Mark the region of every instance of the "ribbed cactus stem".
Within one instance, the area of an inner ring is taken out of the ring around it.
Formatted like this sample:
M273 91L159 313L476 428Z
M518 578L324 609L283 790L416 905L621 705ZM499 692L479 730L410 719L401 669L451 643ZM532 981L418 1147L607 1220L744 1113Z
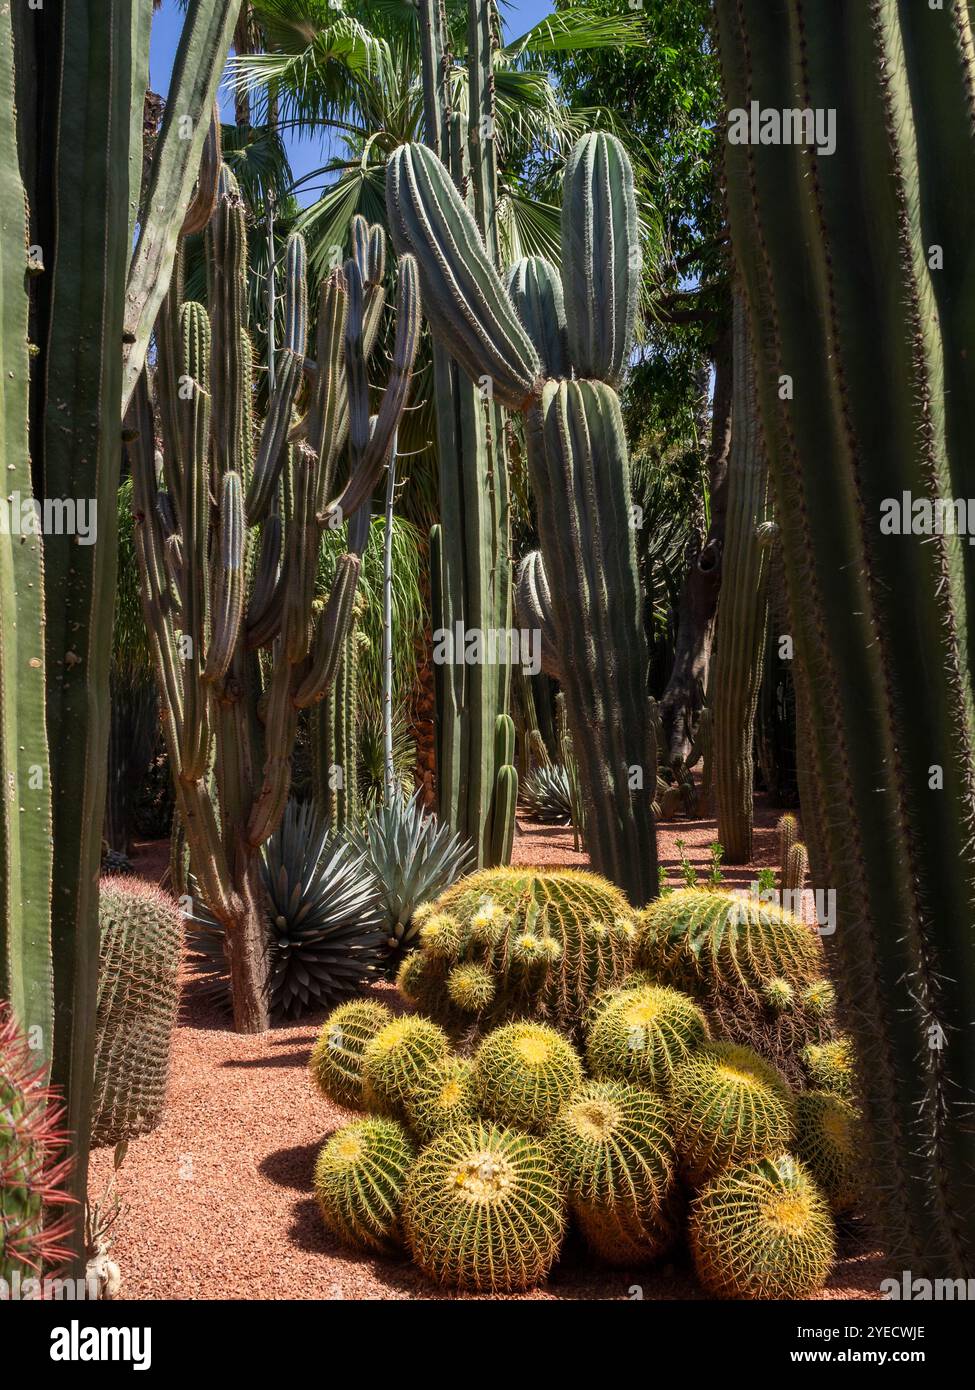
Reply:
M761 681L767 620L769 552L757 530L768 518L770 505L768 471L759 417L746 310L740 294L735 296L733 315L732 437L728 469L727 510L722 558L722 585L718 604L714 658L711 681L716 696L713 706L714 787L719 838L729 864L747 863L752 859L754 723Z
M348 489L366 502L406 403L419 332L420 310L416 270L408 256L398 263L397 329L390 372L378 418L369 422L366 363L383 305L384 246L381 230L356 222L353 257L321 286L310 409L298 426L292 416L305 371L307 308L304 243L293 235L285 251L285 342L277 356L266 416L256 429L253 420L252 347L246 328L247 237L243 206L233 175L222 169L206 241L210 312L167 299L165 328L158 340L164 450L159 462L152 458L152 408L144 377L136 393L129 432L134 441L133 473L143 605L153 644L180 820L185 829L197 892L225 931L236 1025L243 1031L259 1031L267 1022L267 948L257 855L281 820L288 797L299 712L327 696L348 641L368 508L350 519L348 545L325 605L315 603L321 530L335 518L324 506L354 416ZM341 695L346 728L354 729L354 651Z
M634 901L645 902L658 890L652 809L656 759L648 718L646 686L648 657L631 516L629 461L618 397L610 384L619 380L631 341L640 256L632 177L625 151L613 137L597 135L581 140L568 164L563 232L564 286L577 302L565 309L576 380L545 379L535 340L550 357L560 336L558 300L551 282L543 295L539 265L516 269L511 279L514 301L505 290L453 178L431 151L415 145L399 147L387 164L387 205L394 242L418 258L426 311L436 338L494 402L525 413L528 455L557 635L558 661L582 775L594 866L625 888ZM454 620L449 551L442 546L440 597L448 625ZM446 393L438 409L448 421L457 419ZM545 327L537 322L546 305L554 320ZM444 536L455 519L444 511ZM455 692L444 690L448 708Z
M732 242L747 290L788 597L803 745L803 798L816 882L835 890L834 975L842 1009L855 1036L868 1143L864 1164L884 1226L886 1248L899 1269L955 1279L975 1273L975 1140L967 1117L975 1090L975 985L971 933L975 904L975 860L971 832L975 787L975 707L970 640L973 551L951 526L919 537L890 507L908 495L918 504L969 495L975 367L970 338L975 288L968 274L973 221L965 193L975 178L972 108L975 67L968 5L905 5L886 0L825 10L800 0L781 7L758 0L717 0L720 54L729 111L809 109L831 123L835 141L727 144L727 183Z

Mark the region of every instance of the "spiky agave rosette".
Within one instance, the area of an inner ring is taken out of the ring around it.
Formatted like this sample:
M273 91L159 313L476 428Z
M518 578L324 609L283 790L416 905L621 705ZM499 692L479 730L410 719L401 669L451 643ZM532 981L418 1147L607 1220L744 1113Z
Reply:
M398 948L412 941L420 925L415 920L416 909L442 892L464 872L473 857L472 847L424 807L419 789L411 798L395 796L374 811L353 838L377 883L384 912L386 932L390 946Z
M73 1225L70 1212L51 1221L51 1212L75 1204L75 1198L65 1189L71 1166L70 1158L60 1157L69 1140L62 1124L64 1114L57 1091L45 1084L44 1066L37 1063L5 1000L0 1002L0 1277L9 1287L16 1273L22 1278L34 1278L53 1273L72 1254L66 1242Z
M565 767L560 764L538 767L526 777L521 789L521 809L527 817L543 823L566 824L572 820L572 807L569 777Z
M331 836L311 804L290 801L279 829L270 838L262 853L261 868L271 960L270 986L272 1011L279 1016L293 1016L348 997L382 974L386 959L384 925L379 889L360 850L342 835ZM228 996L223 930L194 892L194 909L188 938L200 953L203 972L213 977L213 993L224 1000Z

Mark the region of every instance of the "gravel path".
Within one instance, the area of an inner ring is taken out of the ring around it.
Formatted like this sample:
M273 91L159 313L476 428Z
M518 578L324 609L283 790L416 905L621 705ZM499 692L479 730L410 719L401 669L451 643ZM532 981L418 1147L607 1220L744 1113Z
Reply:
M323 1015L255 1037L236 1036L188 973L175 1038L169 1095L164 1120L155 1132L131 1143L116 1186L124 1208L114 1227L112 1254L122 1269L121 1297L152 1299L408 1299L441 1297L406 1260L367 1258L346 1251L324 1231L311 1192L311 1172L320 1143L348 1116L315 1093L306 1076L307 1059ZM545 1287L522 1297L540 1299L681 1299L702 1297L683 1254L672 1265L631 1271L597 1270L570 1241ZM840 1259L821 1298L876 1298L884 1264L855 1226L840 1236ZM515 843L517 863L585 865L585 857L573 852L569 830L525 824ZM660 826L661 861L673 868L679 857L672 840L681 835L693 862L703 863L715 834L713 820ZM759 811L756 863L774 863L774 813ZM90 1191L93 1199L102 1193L111 1170L111 1150L93 1154ZM135 862L138 870L152 877L167 861L160 849L146 845ZM754 874L746 870L725 872L728 884L749 883ZM397 997L388 985L376 989L389 1003Z

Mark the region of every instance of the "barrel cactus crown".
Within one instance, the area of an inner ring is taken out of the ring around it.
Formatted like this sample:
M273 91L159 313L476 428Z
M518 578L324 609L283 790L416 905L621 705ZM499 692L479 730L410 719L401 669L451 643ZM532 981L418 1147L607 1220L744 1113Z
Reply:
M425 1145L446 1131L459 1128L474 1121L477 1117L471 1062L452 1054L429 1066L417 1079L407 1097L404 1107L407 1121L411 1130Z
M56 1092L44 1084L45 1067L31 1052L6 1003L0 1000L0 1278L10 1285L15 1273L26 1279L56 1270L70 1254L66 1241L70 1228L70 1216L56 1221L54 1211L75 1201L68 1191L69 1160L62 1157L69 1138L61 1126L63 1115Z
M541 1131L553 1120L569 1097L583 1081L582 1063L571 1044L552 1027L530 1022L516 1022L501 1027L487 1036L479 1045L473 1059L473 1084L481 1114L498 1122L530 1131Z
M575 1092L549 1129L545 1140L566 1186L570 1208L591 1251L608 1264L627 1265L651 1261L664 1253L676 1237L678 1205L675 1188L675 1159L663 1101L645 1089L615 1081L591 1081Z
M746 1299L796 1299L808 1297L820 1287L829 1273L834 1254L833 1226L828 1207L805 1168L787 1153L724 1172L693 1201L689 1221L689 1242L697 1273L705 1289L718 1297Z
M344 1126L329 1138L319 1154L314 1173L315 1194L326 1226L346 1244L355 1249L387 1253L399 1245L399 1217L407 1175L415 1156L415 1149L406 1131L395 1120L371 1116Z
M622 982L631 964L635 941L635 917L624 896L607 881L593 874L571 870L544 872L526 868L503 868L479 872L455 883L422 915L420 961L406 973L404 981L411 1001L444 1023L483 1031L510 1018L534 1017L572 1032L579 1030L588 1002L595 994Z
M687 1059L696 1047L708 1038L708 1027L704 1014L690 997L666 986L644 985L612 992L601 1000L587 1033L587 1061L594 1076L628 1081L656 1090L667 1090L675 1067Z
M368 1044L392 1019L391 1011L377 1002L358 1000L341 1005L332 1011L326 1020L311 1053L309 1068L312 1080L327 1098L346 1109L359 1110L365 1108L363 1085L363 1055Z
M146 1133L159 1123L164 1103L179 989L178 978L183 938L182 921L175 901L160 889L133 877L119 876L102 879L99 894L100 949L92 1133L93 1144L112 1144Z
M420 1016L408 1015L391 1020L367 1043L363 1056L364 1097L367 1108L386 1111L393 1115L401 1116L412 1091L431 1065L443 1060L451 1051L447 1035L433 1022Z
M815 931L788 911L760 899L712 889L690 888L672 892L649 906L640 916L637 965L661 982L692 994L701 1004L719 1035L757 1049L795 1081L800 1076L799 1054L803 1045L828 1039L832 1031L832 996L824 978L825 963L821 942Z
M687 1180L696 1186L721 1169L781 1152L791 1144L794 1130L794 1098L782 1075L750 1049L728 1043L709 1043L674 1071L671 1090L671 1113L675 1142Z
M796 1100L796 1127L795 1148L797 1156L806 1167L835 1214L839 1215L851 1211L856 1205L861 1193L862 1151L857 1113L852 1105L840 1097L827 1092L808 1091L799 1094Z
M831 1093L847 1099L853 1099L856 1090L855 1057L851 1040L844 1035L823 1044L809 1044L802 1051L801 1058L806 1078L813 1088Z
M411 1170L404 1195L402 1221L407 1244L419 1268L440 1285L475 1291L497 1293L532 1288L544 1279L557 1256L565 1224L565 1199L563 1182L541 1142L521 1132L481 1122L447 1133L423 1150Z

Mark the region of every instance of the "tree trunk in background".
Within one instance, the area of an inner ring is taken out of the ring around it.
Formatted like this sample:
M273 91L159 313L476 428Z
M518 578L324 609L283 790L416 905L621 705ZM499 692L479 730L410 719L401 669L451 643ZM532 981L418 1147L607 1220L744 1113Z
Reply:
M720 581L726 509L727 475L731 436L732 348L730 321L723 326L714 350L714 386L708 467L711 515L707 536L688 569L679 600L677 636L673 669L660 703L666 761L672 768L684 762L689 754L706 693Z

